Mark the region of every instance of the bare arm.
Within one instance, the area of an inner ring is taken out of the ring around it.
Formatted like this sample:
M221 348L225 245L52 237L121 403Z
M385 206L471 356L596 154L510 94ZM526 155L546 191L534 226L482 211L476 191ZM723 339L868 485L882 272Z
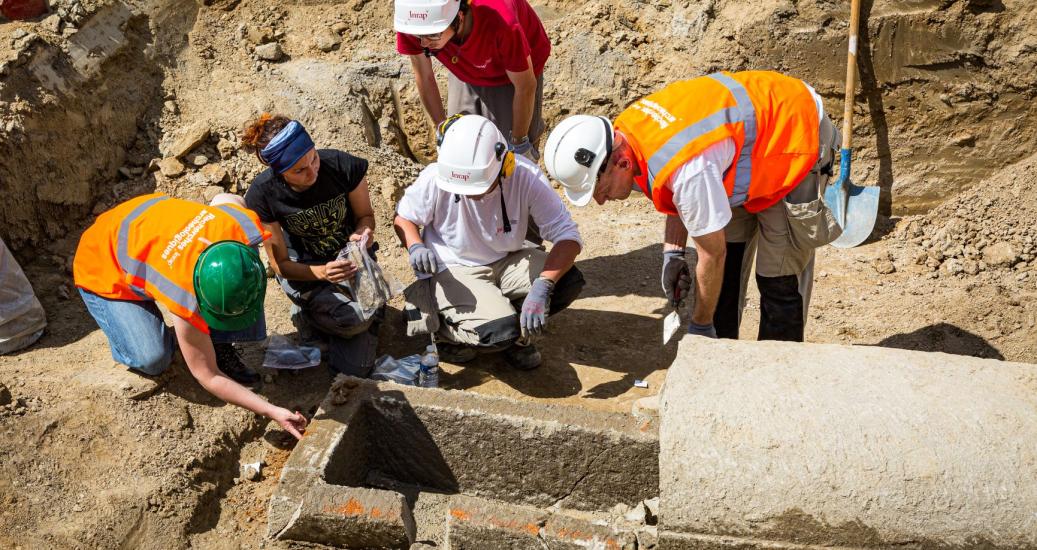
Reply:
M402 243L404 248L408 248L414 244L423 242L421 238L418 226L412 222L396 214L394 221L394 228Z
M285 429L298 438L302 437L301 431L305 429L307 422L302 415L274 405L265 400L220 372L216 365L215 352L210 337L193 326L182 318L174 317L174 330L189 371L207 391L222 400L241 407L276 421Z
M263 243L272 268L277 275L289 280L324 280L332 282L337 282L345 279L355 273L357 268L352 262L341 260L335 260L322 265L309 265L293 261L289 257L281 226L278 222L263 223L265 229L271 233L271 237Z
M667 216L665 224L663 248L664 252L674 250L678 250L683 253L687 245L688 233L686 228L680 217L676 216Z
M570 240L564 240L554 244L545 261L544 267L540 276L557 283L573 265L576 258L581 251L581 247L578 242Z
M361 182L348 196L349 203L356 220L356 228L349 240L360 240L365 234L368 238L368 248L374 244L375 217L373 208L371 204L368 184L365 176Z
M536 95L537 79L534 73L531 58L527 57L528 68L524 71L518 72L505 71L515 88L513 103L512 132L512 141L517 142L527 137L531 125Z
M412 67L416 80L419 96L426 111L432 120L434 127L446 119L446 113L430 59L423 54L410 55Z
M722 229L699 237L693 237L698 255L696 269L696 301L691 321L700 325L711 325L722 285L726 254L726 232Z

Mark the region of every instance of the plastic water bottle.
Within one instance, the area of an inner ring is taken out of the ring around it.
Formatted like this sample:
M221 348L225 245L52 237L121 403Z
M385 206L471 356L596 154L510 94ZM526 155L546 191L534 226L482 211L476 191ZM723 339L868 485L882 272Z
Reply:
M429 344L426 349L420 360L419 382L420 387L433 388L437 388L439 380L439 361L438 352L435 344Z

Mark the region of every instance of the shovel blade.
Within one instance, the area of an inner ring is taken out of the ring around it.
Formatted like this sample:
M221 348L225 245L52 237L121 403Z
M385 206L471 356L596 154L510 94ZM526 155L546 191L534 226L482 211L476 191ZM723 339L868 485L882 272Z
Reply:
M880 188L872 186L865 187L855 185L847 181L842 185L834 185L826 188L824 198L825 202L832 210L835 217L842 225L842 235L830 244L838 248L850 248L860 245L870 236L875 226L879 204Z
M679 330L681 326L681 320L678 311L674 310L664 318L663 337L663 345L665 346Z

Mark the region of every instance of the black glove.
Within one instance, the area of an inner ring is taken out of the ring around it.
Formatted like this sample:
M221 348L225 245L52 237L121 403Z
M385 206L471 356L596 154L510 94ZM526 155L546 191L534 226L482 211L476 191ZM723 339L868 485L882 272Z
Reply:
M678 307L680 303L687 294L691 287L691 276L689 268L684 258L684 250L671 250L663 252L663 262L661 279L663 291L673 307Z

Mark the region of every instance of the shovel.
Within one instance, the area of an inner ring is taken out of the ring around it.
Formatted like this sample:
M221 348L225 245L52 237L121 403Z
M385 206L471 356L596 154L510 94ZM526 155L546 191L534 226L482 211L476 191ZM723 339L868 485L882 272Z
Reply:
M843 133L840 154L839 179L825 190L824 201L833 212L834 217L843 230L841 236L830 244L838 248L852 248L864 242L870 236L877 218L880 188L872 186L859 186L852 183L850 179L852 134L853 124L853 107L856 79L856 57L858 41L858 32L860 0L851 0L851 13L844 109Z

